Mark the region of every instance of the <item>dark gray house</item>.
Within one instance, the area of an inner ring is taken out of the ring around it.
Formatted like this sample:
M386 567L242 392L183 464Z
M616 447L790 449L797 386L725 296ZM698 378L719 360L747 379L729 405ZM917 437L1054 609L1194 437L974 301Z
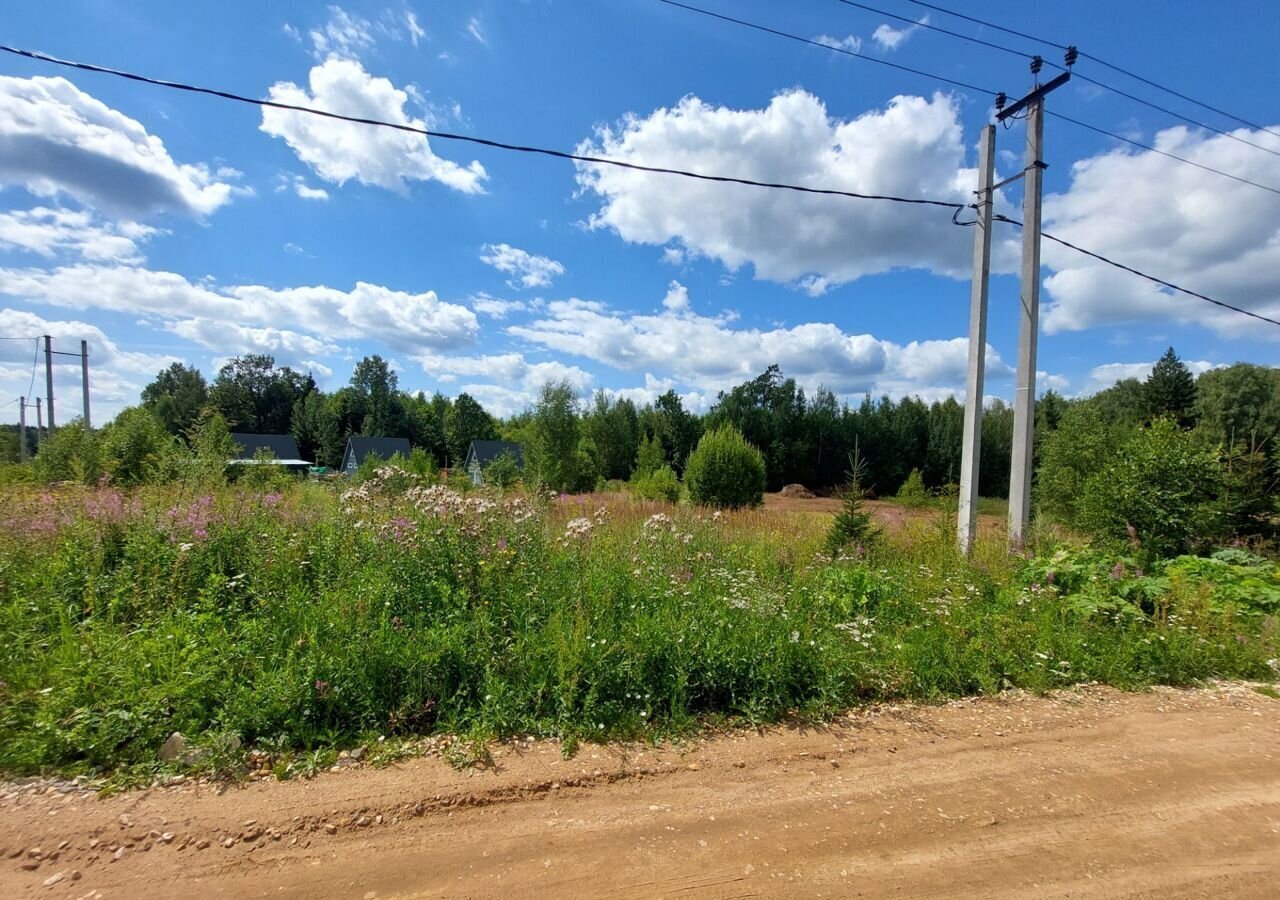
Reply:
M404 438L351 436L348 440L342 462L341 471L352 476L370 453L386 461L398 453L406 457L411 454L411 446L408 439Z
M523 472L524 466L524 459L522 445L516 442L496 440L478 440L471 443L462 467L470 475L473 485L483 485L483 469L504 453L508 453L514 458L518 468Z
M256 458L263 450L271 455L270 463L293 469L306 468L312 464L302 458L295 440L291 435L271 434L231 433L231 439L236 445L236 455L228 462L232 464L249 465L262 462Z

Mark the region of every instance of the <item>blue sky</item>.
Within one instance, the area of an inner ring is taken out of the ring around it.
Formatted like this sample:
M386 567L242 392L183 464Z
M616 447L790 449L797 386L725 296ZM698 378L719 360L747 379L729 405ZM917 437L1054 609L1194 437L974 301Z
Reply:
M837 198L814 198L609 170L257 109L5 56L0 59L0 336L52 333L64 350L90 339L99 419L131 403L156 370L179 358L207 372L235 353L267 352L335 389L367 352L393 359L404 388L472 393L499 415L520 410L548 377L645 399L673 387L696 409L774 361L810 388L821 383L854 400L867 390L934 398L962 392L972 231L951 226L949 212ZM956 201L974 188L978 131L990 115L990 96L717 22L649 0L173 4L84 0L6 10L4 43L156 76L510 141L747 177ZM1280 315L1280 197L1049 119L1047 129L1046 228L1115 258L1263 314ZM954 7L1082 48L1279 130L1280 106L1269 64L1280 33L1280 14L1247 2L1167 2L1153 18L1142 3L953 1ZM1084 394L1145 368L1171 343L1197 370L1238 360L1280 364L1280 329L1154 290L1153 286L1046 244L1039 387ZM908 66L1021 95L1031 84L1024 60L829 1L706 0L702 5ZM1239 176L1280 186L1280 159L1075 81L1051 97L1050 108ZM992 293L988 393L1009 397L1016 358L1017 232L999 230ZM0 340L0 401L28 390L33 344ZM1078 70L1231 131L1237 125L1082 60ZM934 13L929 22L1058 59L1055 51ZM1000 177L1021 168L1023 129L998 130ZM59 369L57 394L66 408L80 404L75 369ZM1235 135L1280 151L1280 138L1239 127ZM913 18L926 11L904 0L872 3ZM1003 191L1000 208L1020 216L1020 190Z

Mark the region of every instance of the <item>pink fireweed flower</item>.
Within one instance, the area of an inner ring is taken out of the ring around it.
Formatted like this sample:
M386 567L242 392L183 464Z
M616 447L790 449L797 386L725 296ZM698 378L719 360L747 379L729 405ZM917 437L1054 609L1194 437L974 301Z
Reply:
M272 492L262 496L261 501L266 508L273 508L283 500L283 494L276 492Z

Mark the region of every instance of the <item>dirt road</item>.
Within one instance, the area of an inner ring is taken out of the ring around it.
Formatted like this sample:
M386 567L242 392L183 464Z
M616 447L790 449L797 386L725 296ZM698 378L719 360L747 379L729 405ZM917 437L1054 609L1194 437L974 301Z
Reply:
M1010 697L931 707L880 708L855 714L825 729L740 733L664 750L587 747L569 761L544 742L496 748L492 771L456 772L438 758L417 759L391 768L350 770L305 781L262 782L217 793L207 786L185 785L110 797L8 789L0 802L0 897L136 898L141 897L788 897L1275 897L1280 894L1280 704L1241 684L1211 689L1128 694L1092 687L1050 698ZM32 870L29 850L38 847L44 859Z

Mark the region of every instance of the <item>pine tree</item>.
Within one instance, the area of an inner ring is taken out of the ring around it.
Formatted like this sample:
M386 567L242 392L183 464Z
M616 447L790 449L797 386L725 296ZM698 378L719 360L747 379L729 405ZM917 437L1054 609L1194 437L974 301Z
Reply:
M1182 363L1171 346L1155 365L1143 388L1143 396L1149 417L1157 418L1166 416L1172 418L1183 428L1194 423L1194 406L1196 398L1195 380L1188 368Z

